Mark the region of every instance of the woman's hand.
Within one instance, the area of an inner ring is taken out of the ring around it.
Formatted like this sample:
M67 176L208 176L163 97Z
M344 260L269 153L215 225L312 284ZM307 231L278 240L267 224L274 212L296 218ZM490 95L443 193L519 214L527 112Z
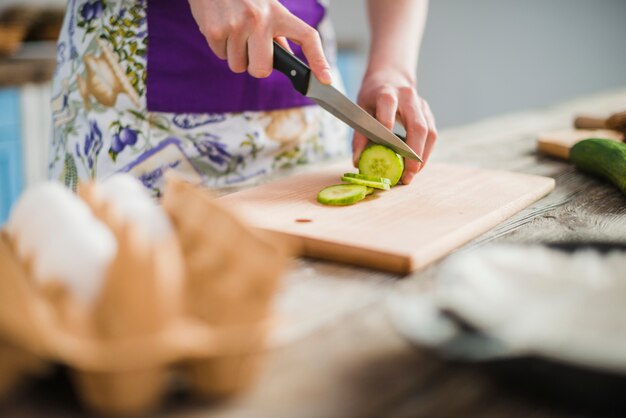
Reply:
M331 84L330 67L325 57L318 32L313 28L291 13L277 0L189 0L192 13L201 31L213 52L220 58L227 61L232 72L241 73L247 71L254 77L263 78L271 74L273 67L273 40L275 39L283 46L289 49L286 38L302 46L303 52L314 75L323 83Z
M433 115L426 101L419 97L416 88L415 77L420 44L427 14L428 0L368 0L368 10L372 35L368 67L362 85L358 100L359 104L372 114L388 128L392 129L397 116L407 132L406 143L423 159L424 163L406 159L405 170L401 179L404 184L409 184L417 172L422 169L430 155L437 138L437 132ZM354 160L355 164L368 141L362 136L355 134L353 142Z
M418 95L413 78L389 68L384 68L368 72L364 78L357 102L367 111L374 115L387 128L392 129L397 117L406 130L406 143L423 159L424 165L429 157L438 136L434 117L427 102ZM403 184L409 184L417 172L421 170L423 164L413 160L405 159L405 170L402 177ZM356 132L353 141L353 159L356 167L361 153L369 141L362 135Z

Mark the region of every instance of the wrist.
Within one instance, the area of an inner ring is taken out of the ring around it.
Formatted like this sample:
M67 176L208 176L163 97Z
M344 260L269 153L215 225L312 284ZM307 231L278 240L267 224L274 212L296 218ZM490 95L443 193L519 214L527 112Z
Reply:
M368 59L368 72L392 71L402 75L408 79L414 80L417 69L417 53L418 47L412 48L400 48L397 43L391 43L387 40L380 40L372 43Z
M404 56L401 54L395 54L391 49L379 48L373 48L370 52L366 74L387 74L390 76L398 77L403 79L412 85L416 84L416 60L409 56Z
M387 63L383 64L379 63L370 63L365 72L363 79L363 83L370 82L389 84L400 86L405 86L416 87L417 83L416 78L416 73L413 69Z

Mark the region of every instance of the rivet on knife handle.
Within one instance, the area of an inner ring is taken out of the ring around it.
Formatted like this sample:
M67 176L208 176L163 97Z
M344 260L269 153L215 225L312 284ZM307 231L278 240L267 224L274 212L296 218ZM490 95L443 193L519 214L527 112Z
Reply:
M310 68L299 59L288 51L275 41L274 40L273 68L286 75L290 80L296 90L303 95L307 94L311 72Z

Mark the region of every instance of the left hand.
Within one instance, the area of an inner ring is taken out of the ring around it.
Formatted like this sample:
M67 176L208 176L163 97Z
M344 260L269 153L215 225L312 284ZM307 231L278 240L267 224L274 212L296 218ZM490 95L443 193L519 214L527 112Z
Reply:
M406 142L423 160L423 164L416 161L405 159L405 170L401 179L403 184L409 184L415 175L421 170L431 154L438 135L433 114L427 102L418 95L413 78L391 69L379 69L375 71L368 71L364 78L358 98L358 104L378 119L386 128L393 129L397 116L406 130ZM362 135L355 132L352 145L353 151L353 160L356 167L361 153L368 144L368 140Z

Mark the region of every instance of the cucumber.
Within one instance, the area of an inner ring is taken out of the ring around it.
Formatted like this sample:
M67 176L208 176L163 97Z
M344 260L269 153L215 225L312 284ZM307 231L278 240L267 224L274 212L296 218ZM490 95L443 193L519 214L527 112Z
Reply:
M404 168L404 161L402 157L389 148L379 144L375 144L368 147L363 151L359 159L358 166L360 175L374 176L384 178L389 178L391 186L395 186L399 181L402 175Z
M624 193L626 193L626 144L606 139L590 138L577 143L571 148L569 158L572 163L579 169L590 174L603 178L609 181L619 188Z
M361 185L371 188L379 189L384 190L389 190L391 186L390 187L390 183L385 183L381 182L371 181L361 179L352 177L342 176L341 180L345 182L354 184Z
M391 182L388 178L373 176L357 173L344 173L343 176L345 177L349 177L363 180L376 182L379 183L384 183L391 184Z
M329 186L320 191L317 196L318 202L327 205L340 206L344 206L353 204L364 199L367 194L368 189L366 186L353 184L339 184L335 185Z

